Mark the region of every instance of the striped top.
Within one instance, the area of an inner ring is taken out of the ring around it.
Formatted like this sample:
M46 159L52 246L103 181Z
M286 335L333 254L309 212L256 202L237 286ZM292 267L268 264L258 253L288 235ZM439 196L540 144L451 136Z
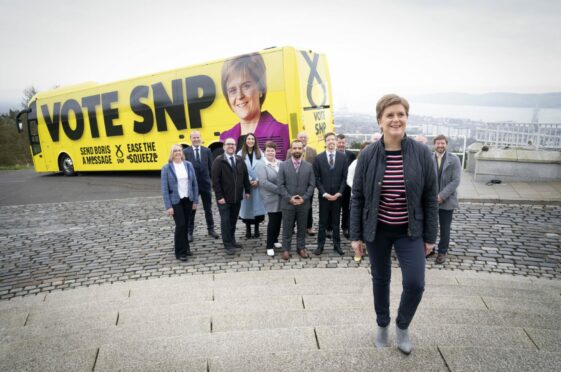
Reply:
M386 167L382 184L378 214L378 222L387 225L394 227L405 227L408 223L408 216L406 194L403 167L403 159L401 150L396 151L386 151Z

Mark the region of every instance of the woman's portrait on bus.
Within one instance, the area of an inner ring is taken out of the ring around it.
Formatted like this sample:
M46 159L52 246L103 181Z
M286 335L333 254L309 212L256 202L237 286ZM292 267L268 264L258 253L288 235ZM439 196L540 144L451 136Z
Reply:
M223 132L220 137L221 142L228 138L234 138L237 142L238 151L243 144L248 133L254 133L259 148L263 149L266 141L273 141L277 146L277 155L279 159L284 160L288 149L289 141L289 134L288 125L278 122L268 111L260 111L267 94L266 77L266 67L262 56L256 53L239 56L226 61L223 66L221 76L221 82L222 90L230 108L238 117L240 121L231 128Z

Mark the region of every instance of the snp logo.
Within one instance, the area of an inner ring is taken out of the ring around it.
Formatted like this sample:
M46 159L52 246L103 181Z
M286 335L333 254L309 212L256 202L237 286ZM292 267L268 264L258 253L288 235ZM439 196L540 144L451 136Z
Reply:
M313 108L325 108L328 99L327 94L327 90L325 84L322 80L321 76L318 71L318 64L320 57L320 55L316 53L313 54L311 59L306 51L301 51L302 56L310 68L310 72L308 77L307 86L307 98L312 109ZM313 89L317 87L321 88L321 93L313 95L318 91L318 89ZM316 100L316 98L321 98L321 100ZM318 97L319 94L322 97Z

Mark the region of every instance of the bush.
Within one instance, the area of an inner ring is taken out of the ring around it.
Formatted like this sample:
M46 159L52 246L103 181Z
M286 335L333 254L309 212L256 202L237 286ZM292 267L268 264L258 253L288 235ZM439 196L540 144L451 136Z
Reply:
M9 110L11 111L7 114L0 115L0 167L5 168L27 166L31 164L32 162L31 156L29 148L27 131L24 129L24 133L18 133L15 122L16 111Z

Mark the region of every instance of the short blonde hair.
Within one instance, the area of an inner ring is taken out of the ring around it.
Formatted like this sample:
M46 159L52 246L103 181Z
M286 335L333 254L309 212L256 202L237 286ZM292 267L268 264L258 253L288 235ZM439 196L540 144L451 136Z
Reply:
M185 160L185 156L183 151L183 147L179 144L173 144L171 148L170 153L168 160L168 162L172 162L173 160L173 158L174 150L177 149L181 150L181 156L182 160Z
M378 122L379 122L385 109L389 107L397 104L401 104L405 109L406 115L409 116L409 104L406 99L395 94L387 94L379 99L376 105L376 115Z

